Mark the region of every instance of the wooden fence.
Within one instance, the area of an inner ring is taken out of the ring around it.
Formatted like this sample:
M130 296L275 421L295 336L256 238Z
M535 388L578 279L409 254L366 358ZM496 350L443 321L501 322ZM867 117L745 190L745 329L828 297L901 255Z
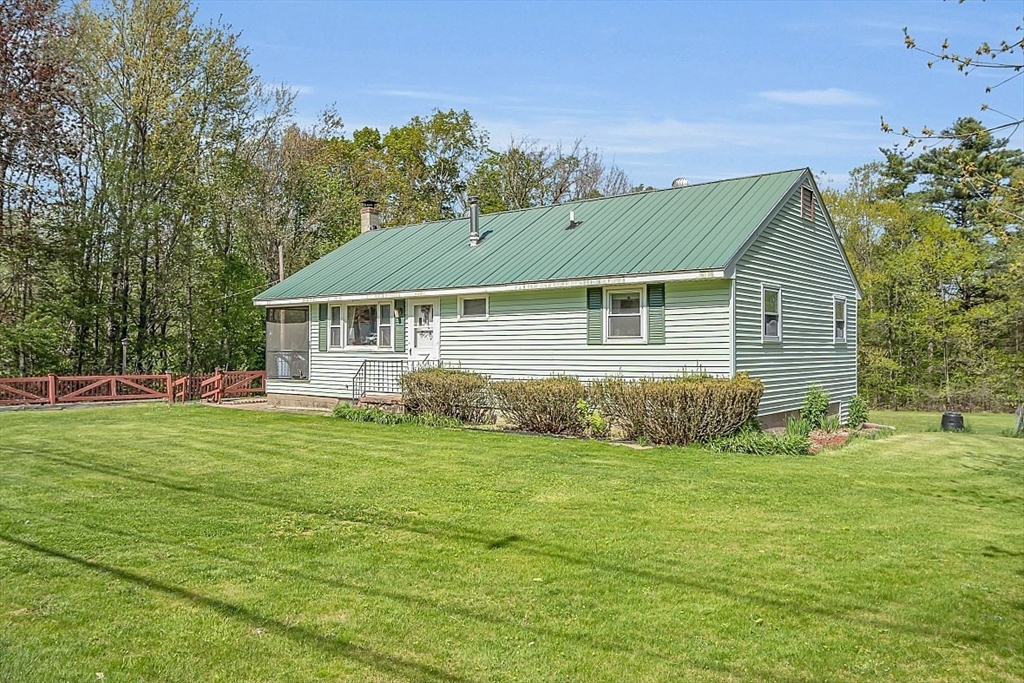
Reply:
M264 394L266 389L266 373L262 371L219 371L212 373L175 377L171 374L129 375L56 376L13 378L0 378L0 405L55 405L69 403L138 400L165 400L170 403L204 399L218 404L224 398Z

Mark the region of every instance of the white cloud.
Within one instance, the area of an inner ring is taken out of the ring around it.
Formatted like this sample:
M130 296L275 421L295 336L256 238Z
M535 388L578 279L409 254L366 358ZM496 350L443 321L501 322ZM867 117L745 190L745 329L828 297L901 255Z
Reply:
M811 106L843 106L874 105L879 103L875 99L860 93L838 88L829 88L818 90L778 90L764 91L758 94L761 98L780 103Z

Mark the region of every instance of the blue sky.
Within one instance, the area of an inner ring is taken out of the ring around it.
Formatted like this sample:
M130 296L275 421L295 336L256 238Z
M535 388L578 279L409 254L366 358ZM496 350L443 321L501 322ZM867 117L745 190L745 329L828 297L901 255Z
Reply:
M368 124L383 130L438 108L467 109L491 137L491 147L504 147L511 136L568 144L578 137L622 168L634 181L665 188L679 175L694 182L807 166L833 184L843 185L850 169L879 157L878 148L897 141L879 130L880 115L896 128L945 127L961 116L978 115L991 126L1007 121L998 115L978 112L982 102L1019 117L1024 109L1024 75L986 96L984 89L1007 75L978 71L966 78L945 64L928 70L925 56L905 49L901 29L907 25L921 46L937 47L948 37L952 46L971 50L984 40L1012 39L1024 13L1023 0L880 2L689 2L667 3L485 2L311 2L235 0L195 0L200 20L220 19L241 33L261 80L296 88L296 120L308 125L325 106L335 105L349 132ZM1011 144L1022 148L1024 131L1017 131Z

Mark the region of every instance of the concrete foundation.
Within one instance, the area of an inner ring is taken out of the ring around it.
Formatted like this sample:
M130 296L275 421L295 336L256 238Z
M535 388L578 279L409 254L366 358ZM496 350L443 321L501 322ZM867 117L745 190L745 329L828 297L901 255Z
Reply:
M331 410L343 400L336 398L312 396L296 394L283 394L267 393L267 403L272 407L301 409L322 410Z
M766 415L758 415L758 420L764 429L768 429L785 428L788 420L791 418L800 418L800 411L798 410L783 411ZM829 414L839 414L840 410L840 402L834 402L829 404Z

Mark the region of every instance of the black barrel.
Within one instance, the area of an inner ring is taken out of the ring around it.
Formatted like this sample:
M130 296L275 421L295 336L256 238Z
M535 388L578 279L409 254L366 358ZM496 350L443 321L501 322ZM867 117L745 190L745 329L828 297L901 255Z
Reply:
M962 414L955 412L947 412L942 415L941 424L942 431L963 431L964 427L964 420Z

